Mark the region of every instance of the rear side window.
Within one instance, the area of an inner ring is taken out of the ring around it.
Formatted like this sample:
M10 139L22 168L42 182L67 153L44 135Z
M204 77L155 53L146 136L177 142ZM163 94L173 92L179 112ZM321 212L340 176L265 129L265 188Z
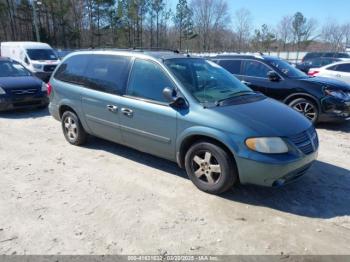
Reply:
M119 56L111 55L91 55L86 69L84 75L85 81L84 85L88 88L108 93L117 94L121 94L126 84L128 74L131 60L130 57Z
M132 71L129 82L128 88L126 94L132 96L152 100L159 102L167 102L163 96L163 90L165 87L174 88L173 82L172 82L159 65L153 62L145 60L136 59L134 63Z
M271 72L271 69L269 67L262 63L257 61L247 61L249 60L245 61L245 71L244 75L252 77L267 78L267 75L270 70Z
M228 71L233 74L240 75L241 73L241 67L242 61L240 60L220 60L219 63L219 65L226 69Z
M339 64L336 69L336 71L345 72L350 73L350 64Z
M87 63L88 59L88 55L77 55L69 58L62 63L57 70L54 76L54 78L59 80L62 81L81 85L84 84L84 73Z

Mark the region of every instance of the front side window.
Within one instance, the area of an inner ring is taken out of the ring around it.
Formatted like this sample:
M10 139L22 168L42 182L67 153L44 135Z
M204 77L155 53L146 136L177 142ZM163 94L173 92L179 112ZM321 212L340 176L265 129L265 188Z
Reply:
M219 63L219 65L226 69L228 71L233 74L240 75L241 73L241 60L220 60Z
M284 60L277 59L275 60L268 61L268 62L271 66L277 70L283 75L286 77L291 78L303 78L307 77L306 74L299 70L294 67Z
M126 94L132 96L152 100L160 102L167 102L163 95L163 89L167 87L171 88L175 87L173 83L158 64L146 60L136 59L134 63L130 78L129 83Z
M227 71L213 62L197 58L176 58L174 59L169 59L164 62L167 67L184 87L201 103L214 103L246 93L253 93L253 91L241 83L240 81Z
M89 56L85 55L75 55L65 60L59 67L56 72L54 76L54 78L59 80L62 81L77 84L84 84L84 73L88 62Z
M31 76L31 73L20 64L15 62L7 61L0 61L0 77L16 77Z
M110 55L90 55L87 67L84 73L85 82L85 86L92 89L109 93L116 94L121 94L124 88L127 78L129 70L130 61L129 57Z
M58 58L56 54L55 54L53 50L49 49L28 49L26 50L27 54L31 60L58 60Z
M267 78L268 72L272 71L271 70L269 67L260 62L256 61L249 61L249 60L245 62L245 71L244 75L248 76L253 77Z

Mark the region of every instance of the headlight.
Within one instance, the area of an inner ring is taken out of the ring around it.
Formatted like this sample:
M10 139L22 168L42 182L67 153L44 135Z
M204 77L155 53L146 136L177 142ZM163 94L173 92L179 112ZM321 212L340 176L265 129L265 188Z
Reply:
M330 96L337 97L335 98L346 100L350 99L350 92L338 91L327 89L325 89L325 93Z
M47 92L47 85L44 81L42 84L41 91L43 92Z
M6 93L3 88L0 87L0 95L2 95L6 94Z
M42 67L42 65L38 64L33 64L33 68L38 69L40 70Z
M250 138L245 141L246 146L250 149L261 153L272 154L277 154L286 153L289 151L287 145L281 138L277 137L261 137L259 138Z

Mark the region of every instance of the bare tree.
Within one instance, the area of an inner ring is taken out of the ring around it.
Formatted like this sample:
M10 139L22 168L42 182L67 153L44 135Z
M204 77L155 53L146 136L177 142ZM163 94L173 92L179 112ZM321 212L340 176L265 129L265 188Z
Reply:
M345 42L346 47L349 47L350 45L350 23L347 23L342 26L343 27Z
M252 17L250 11L244 8L243 8L236 11L234 17L234 32L236 33L238 42L238 51L245 51L247 48L252 29Z
M225 29L226 25L230 22L230 17L228 13L228 8L226 0L192 0L191 5L193 12L194 22L196 30L199 33L200 49L204 51L210 51L212 46L211 45L213 41L213 37L217 31Z
M334 20L336 19L329 18L327 22L324 25L322 29L321 38L324 42L329 44L331 48L331 50L336 52L342 50L343 48L343 44L346 32L345 31L346 27L343 26L339 24Z
M292 25L293 17L291 16L284 16L278 24L277 27L277 36L279 40L282 44L282 49L283 51L287 51L287 46L290 41L292 41L293 32L292 31Z

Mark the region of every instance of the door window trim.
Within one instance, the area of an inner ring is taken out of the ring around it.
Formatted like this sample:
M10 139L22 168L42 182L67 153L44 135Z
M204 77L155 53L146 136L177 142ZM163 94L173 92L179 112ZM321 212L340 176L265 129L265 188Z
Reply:
M126 86L122 95L122 96L127 98L141 101L153 104L170 107L169 103L167 102L163 102L151 99L149 99L142 97L134 96L127 94L130 84L131 77L134 67L136 60L147 61L152 63L153 64L157 65L173 85L173 89L174 87L177 92L179 92L177 85L170 76L170 75L162 66L162 65L156 62L151 59L145 58L133 57L130 68L129 73L129 77L128 75Z
M245 66L245 62L248 61L253 61L258 62L266 66L272 70L270 71L273 71L278 74L282 81L286 79L282 76L281 76L279 72L278 72L269 65L258 60L253 59L237 58L232 59L228 58L224 58L226 59L216 59L219 61L224 60L228 61L235 60L240 60L242 61L241 66L241 73L244 73ZM244 75L240 74L232 74L234 75L242 77L249 77L263 79L268 80L268 78L253 76ZM221 67L220 63L219 64Z

